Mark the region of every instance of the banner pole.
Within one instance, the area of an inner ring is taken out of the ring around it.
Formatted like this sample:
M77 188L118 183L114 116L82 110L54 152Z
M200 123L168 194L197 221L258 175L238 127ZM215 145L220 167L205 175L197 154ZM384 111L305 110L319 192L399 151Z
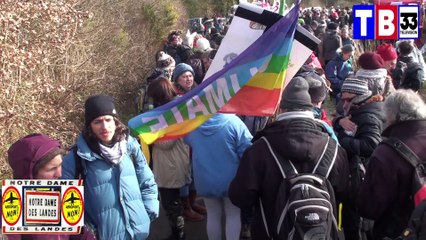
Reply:
M285 4L285 0L280 0L280 4L279 13L281 15L283 15L284 11Z

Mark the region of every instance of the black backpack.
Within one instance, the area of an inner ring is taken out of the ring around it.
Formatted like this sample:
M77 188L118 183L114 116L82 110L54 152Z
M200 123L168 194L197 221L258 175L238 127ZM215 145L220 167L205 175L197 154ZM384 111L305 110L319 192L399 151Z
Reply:
M394 86L396 89L400 88L403 81L407 65L406 63L400 60L398 60L396 64L395 70L394 68L392 71L392 77Z
M406 89L412 89L413 91L417 91L422 88L423 84L423 79L424 71L419 63L415 62L410 62L412 63L408 63L403 75L402 80L400 84L400 87Z
M274 152L266 137L261 137L266 143L282 174L283 179L278 189L275 207L274 225L268 227L262 205L261 208L263 219L267 232L271 239L301 240L320 239L327 240L338 239L337 221L335 216L336 210L334 191L331 184L327 178L334 164L337 155L338 145L336 141L329 137L322 155L311 173L299 173L290 160L282 158ZM269 230L273 231L271 234Z
M400 156L401 156L414 167L413 175L412 179L411 192L414 203L415 208L412 213L406 229L403 231L402 236L397 239L413 240L422 239L426 239L426 170L426 162L422 162L416 154L404 143L398 139L394 137L390 137L382 141L381 143L389 145L392 148L397 151Z

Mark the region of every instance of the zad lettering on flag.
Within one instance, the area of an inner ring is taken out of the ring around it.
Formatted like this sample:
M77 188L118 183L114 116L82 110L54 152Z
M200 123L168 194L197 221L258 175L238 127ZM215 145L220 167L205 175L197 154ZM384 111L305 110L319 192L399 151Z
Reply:
M246 49L241 51L233 60L228 62L214 73L209 76L197 87L183 96L164 105L130 119L129 126L140 138L145 144L150 144L158 139L164 140L182 137L196 128L206 121L217 112L232 113L250 115L272 115L275 111L280 100L287 68L289 64L290 52L294 41L294 34L298 17L298 7L294 7L282 19L276 17L276 24L271 24L270 29L252 42Z

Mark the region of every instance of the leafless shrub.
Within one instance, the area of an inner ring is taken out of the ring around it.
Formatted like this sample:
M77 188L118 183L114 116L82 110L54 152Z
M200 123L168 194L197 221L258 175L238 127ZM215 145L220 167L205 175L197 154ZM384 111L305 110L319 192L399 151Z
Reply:
M81 128L82 105L89 94L106 93L115 97L120 112L124 114L124 120L133 114L132 99L136 91L153 65L154 55L160 46L161 41L171 29L177 28L182 29L187 20L182 20L186 15L178 1L166 0L81 0L2 0L0 4L0 97L0 169L1 178L11 177L7 162L7 149L13 142L25 135L36 132L45 133L62 141L64 146L70 146Z

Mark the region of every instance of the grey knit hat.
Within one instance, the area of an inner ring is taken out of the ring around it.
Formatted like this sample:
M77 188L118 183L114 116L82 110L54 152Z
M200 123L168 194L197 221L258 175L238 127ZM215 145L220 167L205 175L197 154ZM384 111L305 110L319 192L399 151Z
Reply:
M288 84L285 88L283 92L282 99L280 103L280 109L292 110L296 109L297 110L312 110L313 106L311 102L311 98L309 94L309 85L307 81L302 77L294 77Z
M305 78L309 85L309 94L311 98L312 103L319 103L324 101L327 95L327 88L325 82L312 76L313 75L307 75ZM315 75L319 77L316 73Z

